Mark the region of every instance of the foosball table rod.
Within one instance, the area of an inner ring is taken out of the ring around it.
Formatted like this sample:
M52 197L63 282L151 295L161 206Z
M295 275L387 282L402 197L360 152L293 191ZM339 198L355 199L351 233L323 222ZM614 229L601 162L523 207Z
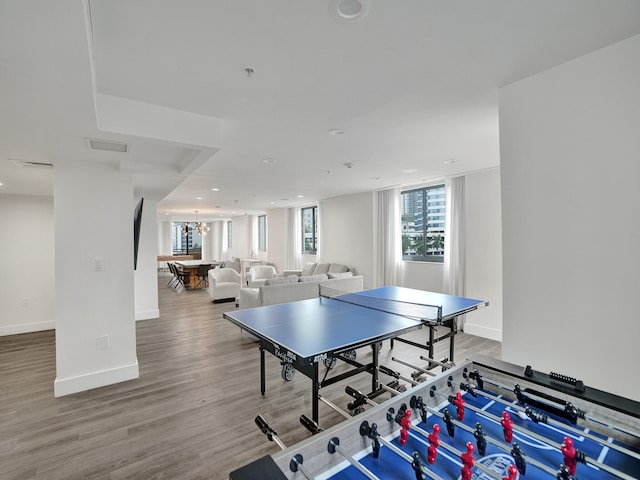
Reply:
M558 426L574 434L588 438L601 445L618 451L629 456L640 459L640 454L615 443L602 441L602 439L582 429L582 430L576 428L537 412L529 407L526 408L481 390L474 389L470 391L471 386L461 382L459 387L474 396L479 394L484 397L512 408L517 411L522 413L527 417L536 423L543 423Z
M361 423L359 431L361 435L372 439L374 443L373 450L374 459L378 457L377 452L380 448L375 444L378 443L384 445L391 451L411 464L415 472L416 468L420 472L427 474L434 480L445 480L433 472L428 470L420 461L417 452L414 452L412 456L402 450L398 447L381 436L377 431L377 425L374 423L370 425L366 420Z
M347 419L352 419L351 415L332 402L320 395L318 395L318 400L322 401L324 403L338 413L343 416Z
M328 444L327 449L330 454L338 453L348 461L352 465L359 471L364 475L371 480L381 480L371 472L359 462L342 450L340 446L340 441L338 437L334 437L329 440Z
M587 463L597 467L619 478L626 480L638 480L638 479L630 476L623 472L619 471L600 462L584 455L583 463ZM511 425L511 428L523 434L542 442L559 450L562 450L562 445L552 441L536 433L515 425ZM501 423L501 419L487 412L472 405L466 405L465 407L496 422ZM449 396L441 394L436 391L436 387L435 385L430 388L430 395L447 399L449 402Z
M274 441L283 451L288 447L279 439L275 431L261 415L255 416L255 423L259 428L267 437L270 441ZM307 480L314 480L316 477L307 470L303 465L304 460L302 454L297 454L292 457L289 466L290 470L295 473L300 471Z
M434 359L420 355L420 359L423 360L428 361L430 365L431 364L435 364L436 366L440 366L444 369L449 369L456 365L453 361L445 362L438 361Z
M486 474L493 478L500 480L502 480L503 477L489 468L484 465L480 463L474 463L472 467L482 470ZM438 446L441 447L460 458L462 457L463 453L452 446L447 444L446 442L440 441ZM408 432L416 438L420 438L411 431L419 432L421 436L427 437L429 434L424 430L419 427L414 426L412 430ZM467 453L472 453L474 449L472 442L467 442Z
M392 357L391 360L413 369L420 374L424 374L432 376L437 376L438 374L429 370L415 365L401 359L395 358L397 357ZM418 377L418 375L412 373L412 377L414 377L414 379Z
M601 420L588 415L584 411L576 409L578 417L594 422L611 429L627 434L636 438L640 438L640 433L632 431L624 427ZM468 377L475 380L479 379L479 382L485 382L498 388L509 392L513 394L514 392L514 388L501 384L499 382L488 380L480 376L478 371L476 370L473 372L463 372L464 377ZM529 395L536 396L535 393L528 392ZM545 400L543 397L541 400Z
M426 425L426 410L433 415L438 417L444 420L444 414L424 404L422 397L416 397L415 395L411 397L410 405L413 410L419 410L422 416L422 420ZM502 442L488 435L483 435L482 437L492 444L513 456L514 454L509 446ZM480 423L477 423L475 430L467 425L452 418L448 419L456 426L475 436L479 426L481 427ZM529 458L528 463L529 463L552 475L556 475L557 472L538 461L533 458ZM479 455L484 455L479 446L478 446ZM519 469L521 474L524 475L524 471ZM518 464L518 462L514 457L514 461ZM419 431L424 432L420 428ZM423 414L423 409L425 413Z

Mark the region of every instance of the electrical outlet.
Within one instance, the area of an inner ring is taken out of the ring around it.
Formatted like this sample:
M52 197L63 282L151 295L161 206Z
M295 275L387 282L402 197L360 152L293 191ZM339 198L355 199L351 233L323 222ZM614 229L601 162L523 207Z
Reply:
M96 257L92 260L94 260L94 271L97 272L104 272L104 259L101 257Z

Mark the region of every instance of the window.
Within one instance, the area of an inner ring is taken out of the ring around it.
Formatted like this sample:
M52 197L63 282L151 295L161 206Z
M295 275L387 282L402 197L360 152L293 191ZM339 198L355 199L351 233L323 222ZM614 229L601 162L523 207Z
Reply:
M172 238L172 251L174 255L185 255L201 253L202 247L202 236L198 234L194 223L186 222L171 222Z
M444 258L445 203L445 185L439 185L406 191L401 193L401 213L402 247L403 260L410 261L443 262Z
M301 209L302 221L302 236L303 254L317 254L318 239L317 235L318 231L317 226L317 206L303 208Z
M266 215L259 215L258 218L258 251L266 251Z
M227 247L230 248L232 247L232 221L227 221Z

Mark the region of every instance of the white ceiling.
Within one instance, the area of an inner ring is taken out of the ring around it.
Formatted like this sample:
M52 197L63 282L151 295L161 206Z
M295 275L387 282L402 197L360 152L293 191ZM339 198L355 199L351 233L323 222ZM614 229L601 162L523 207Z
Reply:
M181 219L198 209L200 218L226 217L315 201L323 198L405 184L499 166L497 88L640 33L640 0L372 0L366 16L354 22L341 21L335 10L336 0L58 0L0 1L0 178L2 193L51 194L51 170L16 167L9 159L54 163L58 161L109 162L116 168L133 173L137 194L159 199L159 213ZM89 150L86 138L122 141L131 147L127 154ZM331 128L345 131L342 135L329 135ZM244 68L255 70L249 78Z

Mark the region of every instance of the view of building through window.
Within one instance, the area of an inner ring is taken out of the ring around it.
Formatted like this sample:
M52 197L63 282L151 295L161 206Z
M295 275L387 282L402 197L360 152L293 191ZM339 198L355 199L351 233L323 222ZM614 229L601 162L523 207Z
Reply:
M318 242L317 206L301 208L302 219L303 253L308 254L314 254L317 252Z
M172 222L171 226L172 238L172 247L173 255L180 255L201 254L202 248L202 237L195 228L195 223L181 222Z
M402 249L403 260L414 261L443 262L444 256L445 204L445 188L443 184L437 186L427 187L401 192L401 215Z

